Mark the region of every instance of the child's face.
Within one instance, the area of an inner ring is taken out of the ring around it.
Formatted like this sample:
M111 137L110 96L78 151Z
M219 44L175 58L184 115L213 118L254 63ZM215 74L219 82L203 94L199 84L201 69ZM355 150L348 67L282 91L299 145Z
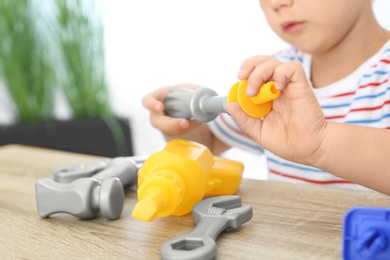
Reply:
M359 18L365 17L365 13L371 11L371 0L259 0L262 9L269 24L275 33L285 41L303 51L309 53L322 53L334 47L342 41L351 33L362 33L361 31L353 30L354 26L360 23L364 23L364 20Z

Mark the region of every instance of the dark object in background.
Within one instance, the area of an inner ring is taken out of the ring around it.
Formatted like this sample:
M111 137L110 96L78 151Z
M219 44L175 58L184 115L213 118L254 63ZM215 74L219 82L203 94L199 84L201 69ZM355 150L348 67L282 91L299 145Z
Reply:
M64 121L55 121L43 123L21 124L0 127L0 145L13 144L20 144L72 152L102 156L106 157L133 156L133 150L130 124L127 120L116 117L111 119L109 124L105 118L96 117L94 118L73 119ZM115 129L111 129L113 125L120 126ZM114 119L118 124L112 124ZM113 131L116 131L114 136Z

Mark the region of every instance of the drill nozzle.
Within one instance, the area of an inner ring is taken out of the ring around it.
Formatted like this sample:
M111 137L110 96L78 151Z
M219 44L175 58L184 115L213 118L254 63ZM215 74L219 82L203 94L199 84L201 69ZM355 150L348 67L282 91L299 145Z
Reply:
M156 218L171 215L175 211L179 204L180 196L177 188L174 183L171 183L171 181L161 177L159 178L153 178L146 181L138 190L138 195L139 201L135 206L132 213L132 217L141 220L148 222L152 221Z
M157 218L158 212L158 208L156 204L153 199L149 198L147 198L141 201L140 201L136 204L132 213L132 217L143 221L150 222Z

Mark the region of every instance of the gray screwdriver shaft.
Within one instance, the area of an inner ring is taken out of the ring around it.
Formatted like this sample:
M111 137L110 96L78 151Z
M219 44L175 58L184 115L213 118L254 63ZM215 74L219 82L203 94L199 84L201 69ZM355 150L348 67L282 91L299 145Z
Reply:
M164 113L169 116L177 118L184 118L193 119L199 122L207 122L211 121L217 117L221 113L226 113L226 107L227 97L219 97L215 91L211 89L207 88L199 88L195 90L189 89L177 89L173 91L166 96L164 100Z

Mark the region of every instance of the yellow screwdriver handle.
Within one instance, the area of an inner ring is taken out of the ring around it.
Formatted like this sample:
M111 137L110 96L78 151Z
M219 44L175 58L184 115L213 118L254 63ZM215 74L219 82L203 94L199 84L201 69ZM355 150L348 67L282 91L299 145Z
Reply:
M242 80L242 81L235 83L231 88L229 92L227 102L238 102L245 113L250 116L254 118L262 118L266 116L270 112L272 108L272 101L280 96L280 91L276 89L274 81L270 81L262 85L257 95L253 97L248 97L246 94L247 80Z

